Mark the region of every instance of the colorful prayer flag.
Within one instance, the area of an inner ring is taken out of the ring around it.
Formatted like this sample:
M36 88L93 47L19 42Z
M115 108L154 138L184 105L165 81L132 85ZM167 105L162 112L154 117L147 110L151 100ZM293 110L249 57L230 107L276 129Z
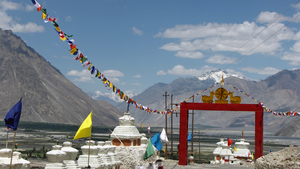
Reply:
M151 142L151 140L150 138L146 149L146 151L144 156L144 160L146 160L154 154L154 150Z
M191 131L188 136L188 141L191 142L192 138L191 133Z
M87 60L81 65L84 67L85 67L91 63Z
M141 126L143 132L143 123L141 123Z
M160 139L163 141L161 142L168 143L168 140L167 135L164 128L163 129L160 135Z
M73 140L86 137L91 137L92 121L92 115L93 111L91 111L91 112L88 116L83 122L76 133Z
M162 148L162 146L159 133L158 131L151 139L151 143L155 146L158 151L160 151Z
M233 142L228 136L228 144L229 148L230 146Z
M150 135L150 124L148 127L148 135Z
M4 118L5 122L5 125L10 128L14 130L17 130L18 125L21 114L22 106L22 101L21 103L22 97L9 111L6 115L5 120Z

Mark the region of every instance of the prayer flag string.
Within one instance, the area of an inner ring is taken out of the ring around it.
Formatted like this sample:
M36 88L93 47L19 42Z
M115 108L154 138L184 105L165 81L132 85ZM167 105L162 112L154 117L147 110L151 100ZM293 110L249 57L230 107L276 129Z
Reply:
M57 32L59 36L59 37L62 41L66 41L70 47L70 54L75 56L75 60L79 60L83 67L88 69L89 70L91 74L95 75L95 77L103 81L103 83L108 90L110 90L116 94L123 100L129 104L133 104L136 108L146 111L149 113L162 114L171 114L176 111L180 108L180 104L175 107L174 109L166 111L163 111L152 109L137 102L133 99L131 98L118 88L97 69L87 58L79 49L74 43L76 41L73 39L69 39L74 35L69 35L63 32L56 21L56 18L51 18L47 12L47 10L40 5L36 0L31 0L33 4L37 9L38 12L42 11L42 19L43 19L45 23L52 22L54 27L55 32ZM286 111L288 112L276 112L269 109L265 107L263 103L261 103L261 105L265 111L279 116L300 116L299 112ZM239 91L250 98L251 98L255 101L258 102L256 99L235 87L231 85L230 85L222 79L222 81L211 86L197 93L196 95L200 95L202 93L218 85L219 84L223 85L224 83ZM188 98L181 102L185 102L194 97L195 95L192 95L192 96Z

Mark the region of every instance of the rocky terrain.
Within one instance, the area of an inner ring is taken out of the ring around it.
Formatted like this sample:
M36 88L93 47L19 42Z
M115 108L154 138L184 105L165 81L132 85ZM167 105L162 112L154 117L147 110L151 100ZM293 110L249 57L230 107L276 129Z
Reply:
M110 109L110 104L106 102L100 104L85 93L66 78L54 67L33 49L25 44L25 42L9 30L4 31L0 28L0 98L1 102L0 113L0 118L3 119L12 106L18 102L21 97L23 97L22 102L23 103L21 120L26 121L41 122L56 123L73 124L80 125L90 112L93 110L93 125L102 126L113 126L117 124L118 120L122 113L116 109Z
M282 150L277 152L273 152L267 155L261 157L256 160L255 164L255 168L260 169L268 168L269 169L277 169L296 168L300 168L300 148L291 146L292 147L288 147Z

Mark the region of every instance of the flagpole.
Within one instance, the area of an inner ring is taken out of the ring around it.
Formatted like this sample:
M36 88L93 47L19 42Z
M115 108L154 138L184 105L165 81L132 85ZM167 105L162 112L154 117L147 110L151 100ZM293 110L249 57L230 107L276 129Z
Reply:
M89 164L90 154L90 149L91 137L89 137L89 145L88 158L88 168L90 168Z
M15 141L16 133L17 129L16 131L15 129L13 143L12 147L11 158L10 165L10 169L11 169L12 165L13 154Z
M6 148L7 150L8 143L8 139L9 127L7 130L7 137L6 144Z

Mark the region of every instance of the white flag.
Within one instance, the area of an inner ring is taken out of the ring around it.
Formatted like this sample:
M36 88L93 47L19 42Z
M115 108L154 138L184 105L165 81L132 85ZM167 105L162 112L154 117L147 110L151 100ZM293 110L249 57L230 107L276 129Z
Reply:
M164 127L160 135L160 137L161 141L165 143L168 143L168 140Z

